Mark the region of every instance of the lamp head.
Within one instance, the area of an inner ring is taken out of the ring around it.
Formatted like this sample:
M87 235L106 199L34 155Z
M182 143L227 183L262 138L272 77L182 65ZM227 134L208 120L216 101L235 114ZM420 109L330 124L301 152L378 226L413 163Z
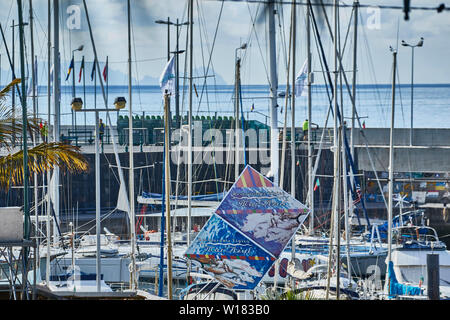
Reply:
M422 37L421 36L420 40L417 45L418 47L422 47L424 42L424 38Z
M403 46L408 46L408 45L403 39L401 42L402 47Z

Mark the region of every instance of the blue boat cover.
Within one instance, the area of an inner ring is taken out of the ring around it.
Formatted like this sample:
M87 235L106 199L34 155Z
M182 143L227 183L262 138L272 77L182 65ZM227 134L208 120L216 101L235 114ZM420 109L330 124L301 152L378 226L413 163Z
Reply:
M393 263L391 260L388 265L388 270L389 292L389 297L390 299L394 298L399 295L407 295L412 296L417 295L421 295L423 290L421 288L409 285L405 285L398 282L396 278L395 273L393 267Z

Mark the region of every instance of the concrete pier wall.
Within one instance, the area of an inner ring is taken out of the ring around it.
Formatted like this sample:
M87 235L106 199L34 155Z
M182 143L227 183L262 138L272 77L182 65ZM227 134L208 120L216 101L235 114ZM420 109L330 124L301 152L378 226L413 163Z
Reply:
M410 129L394 129L394 171L399 172L450 172L450 129L420 129L413 129L413 134L412 145L410 145ZM369 171L375 170L380 171L388 171L389 159L389 148L390 128L370 128L355 132L354 139L355 147L357 155L357 161L359 169ZM368 155L368 149L372 160L375 168L373 168Z

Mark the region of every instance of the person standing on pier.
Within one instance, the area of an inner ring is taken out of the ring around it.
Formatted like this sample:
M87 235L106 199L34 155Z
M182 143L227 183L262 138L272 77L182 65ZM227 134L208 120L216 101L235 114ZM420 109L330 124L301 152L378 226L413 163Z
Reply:
M103 138L105 130L105 125L102 120L101 118L99 121L99 139L101 144L102 150L103 153Z
M303 132L303 140L305 140L305 142L308 138L308 133L309 121L308 119L304 119L306 120L304 121L302 126ZM315 128L318 128L318 125L314 123L311 123L311 128L313 125L317 127Z

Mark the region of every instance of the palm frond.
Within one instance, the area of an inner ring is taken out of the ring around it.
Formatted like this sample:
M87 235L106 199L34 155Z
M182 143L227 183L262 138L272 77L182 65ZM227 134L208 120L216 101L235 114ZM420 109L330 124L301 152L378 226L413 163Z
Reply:
M13 87L21 82L21 79L15 79L4 88L0 92L0 147L4 147L10 149L13 140L22 135L23 125L22 111L21 108L16 109L14 115L11 107L3 104L4 100ZM39 124L41 121L40 119L32 117L31 115L27 115L27 130L30 135L34 139L35 136L39 135Z
M20 78L16 78L6 86L0 91L0 99L4 99L15 85L19 85L17 84L21 83L21 79Z
M87 161L81 153L79 148L75 146L59 143L43 143L28 150L28 166L30 174L35 173L39 174L57 167L72 173L86 172L89 167ZM23 183L23 175L24 171L23 162L23 151L18 152L0 158L0 185L4 187L9 187L11 183L12 185Z

